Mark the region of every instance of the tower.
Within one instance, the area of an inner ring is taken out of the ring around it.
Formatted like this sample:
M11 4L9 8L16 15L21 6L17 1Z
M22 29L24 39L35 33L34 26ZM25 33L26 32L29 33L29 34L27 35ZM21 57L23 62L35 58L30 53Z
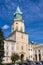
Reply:
M25 32L24 20L23 22L22 17L22 12L20 10L19 6L18 6L15 13L14 14L14 20L12 24L12 33L14 31L18 31Z
M17 7L16 12L14 14L14 20L12 24L12 33L15 32L13 36L15 39L16 43L16 53L18 53L20 55L21 59L24 57L24 60L28 59L28 35L29 34L25 33L25 27L24 22L22 18L22 12L21 12L19 7ZM16 37L14 37L14 36L15 36ZM13 39L13 38L12 37L12 39Z
M22 12L21 12L19 7L17 7L16 12L14 14L14 19L12 25L12 32L5 41L4 48L5 46L5 62L11 62L11 57L12 53L19 53L17 54L21 57L20 58L25 60L28 59L28 35L25 31L25 27L24 22L22 18Z

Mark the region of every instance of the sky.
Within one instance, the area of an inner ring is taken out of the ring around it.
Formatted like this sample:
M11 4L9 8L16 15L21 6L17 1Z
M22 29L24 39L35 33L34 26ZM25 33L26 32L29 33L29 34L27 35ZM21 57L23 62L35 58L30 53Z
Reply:
M23 16L22 14L25 25L25 32L27 32L29 36L29 41L33 41L37 43L43 43L43 0L0 0L0 28L2 28L4 33L5 38L8 37L8 36L11 32L11 28L14 17L14 13L16 10L17 6L19 6L23 14Z

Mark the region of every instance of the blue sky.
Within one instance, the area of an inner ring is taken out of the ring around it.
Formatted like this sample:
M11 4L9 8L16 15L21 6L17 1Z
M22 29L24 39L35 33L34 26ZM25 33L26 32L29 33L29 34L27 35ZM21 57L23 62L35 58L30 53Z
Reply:
M36 42L37 43L43 43L43 0L0 0L0 26L3 30L4 32L4 36L7 37L8 37L8 36L11 32L11 24L13 21L14 17L14 13L18 5L19 5L20 8L23 13L23 17L25 25L26 32L27 32L29 36L29 40L32 41Z

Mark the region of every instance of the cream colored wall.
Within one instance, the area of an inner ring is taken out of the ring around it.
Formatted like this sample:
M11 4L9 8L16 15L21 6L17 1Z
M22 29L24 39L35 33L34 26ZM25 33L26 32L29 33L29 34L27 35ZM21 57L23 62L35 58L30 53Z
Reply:
M16 42L9 41L5 40L4 43L4 49L5 53L4 56L5 54L4 61L2 62L6 63L10 63L11 61L11 57L12 53L15 53L16 51Z
M37 61L39 61L39 54L41 54L41 61L43 61L43 44L40 44L34 47L34 55L37 54ZM40 53L39 51L40 49ZM36 52L35 53L35 51L36 51Z
M30 43L29 43L28 47L30 48L28 48L29 54L29 60L32 61L34 60L34 48L33 50L34 44Z
M11 32L11 35L5 40L11 40L16 41L16 33L14 31L13 35Z
M22 20L14 20L13 24L12 25L12 32L16 30L18 26L18 31L21 31L21 26L22 28L22 32L25 32L25 28L24 24Z
M16 32L16 46L17 44L16 49L16 53L20 54L18 55L24 54L24 59L25 61L28 56L28 35L24 33L18 32ZM22 47L23 45L23 49L22 51Z
M30 57L28 55L28 34L27 34L20 32L15 31L15 33L9 37L10 40L14 40L15 38L16 44L16 54L17 52L20 56L23 52L24 56L24 59L26 59L26 57ZM23 51L21 48L23 45ZM15 37L14 38L14 36L15 36Z

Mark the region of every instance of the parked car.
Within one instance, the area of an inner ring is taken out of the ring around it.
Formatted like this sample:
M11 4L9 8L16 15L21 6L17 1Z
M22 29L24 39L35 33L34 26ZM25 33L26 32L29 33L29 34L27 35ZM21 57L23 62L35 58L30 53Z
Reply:
M39 62L43 65L43 61Z
M36 62L36 65L42 65L42 63L40 62Z

